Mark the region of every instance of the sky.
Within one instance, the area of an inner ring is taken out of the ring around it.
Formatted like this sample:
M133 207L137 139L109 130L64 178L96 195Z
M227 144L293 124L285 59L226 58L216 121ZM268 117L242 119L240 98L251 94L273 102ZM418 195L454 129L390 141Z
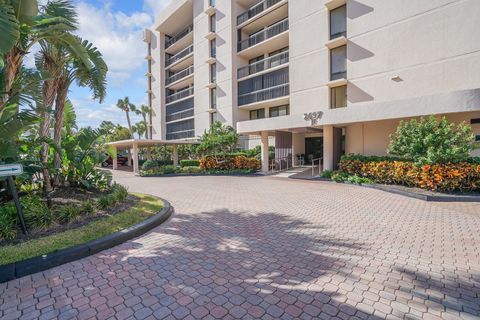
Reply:
M139 106L147 103L147 79L145 75L147 68L145 57L148 49L142 39L143 30L153 25L154 17L168 4L170 0L73 0L77 7L79 23L78 35L94 44L103 55L109 69L107 80L108 84L107 97L102 104L92 100L92 95L89 90L72 85L69 97L75 108L77 115L77 122L80 127L90 126L97 127L103 120L126 125L125 114L116 107L117 100L128 96L133 103ZM138 117L133 116L132 122L140 121Z

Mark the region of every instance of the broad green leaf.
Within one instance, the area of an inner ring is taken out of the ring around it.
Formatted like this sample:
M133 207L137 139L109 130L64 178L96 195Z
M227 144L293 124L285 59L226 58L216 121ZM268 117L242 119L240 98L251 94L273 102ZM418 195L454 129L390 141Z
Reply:
M15 16L14 8L10 5L0 3L0 54L2 55L6 53L16 44L19 39L20 35L19 28L19 23Z

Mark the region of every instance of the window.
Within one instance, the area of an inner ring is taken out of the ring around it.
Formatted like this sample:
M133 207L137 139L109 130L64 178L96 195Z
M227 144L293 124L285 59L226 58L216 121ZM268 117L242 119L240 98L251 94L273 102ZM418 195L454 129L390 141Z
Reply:
M210 65L210 83L215 83L216 81L216 63L214 63Z
M265 109L258 109L256 110L251 110L250 113L250 120L262 119L265 118Z
M210 90L210 109L216 109L217 104L216 89L217 88L213 88L211 89Z
M471 124L480 124L480 118L473 118L475 119L471 119Z
M216 0L209 0L209 5L214 7L216 4Z
M338 37L345 36L346 36L346 4L335 9L330 11L330 39L334 39Z
M284 116L289 114L289 105L283 105L285 106L271 107L269 111L270 117L275 117Z
M341 87L337 87L331 88L331 102L330 107L331 109L338 108L346 107L347 105L347 86L339 86Z
M210 32L216 32L216 15L214 14L212 15L211 15L209 19L210 19Z
M210 57L215 58L216 58L216 39L212 39L211 41L210 39Z
M476 135L475 140L475 141L479 142L480 140L480 135Z
M347 74L346 70L347 48L346 46L340 46L342 47L335 48L330 51L331 55L331 73L330 80L335 80L339 79L346 78Z

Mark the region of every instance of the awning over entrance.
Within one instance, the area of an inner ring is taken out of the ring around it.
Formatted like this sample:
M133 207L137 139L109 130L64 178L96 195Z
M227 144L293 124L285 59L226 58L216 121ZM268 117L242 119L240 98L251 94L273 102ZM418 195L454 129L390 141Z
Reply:
M157 146L173 146L173 161L174 165L178 165L178 158L177 145L187 145L198 144L199 142L195 140L166 140L144 139L130 139L128 140L124 140L107 143L106 145L115 148L115 154L122 149L132 150L132 153L128 152L129 156L133 159L133 172L138 175L139 171L139 167L138 148L147 148L147 158L150 158L150 148ZM113 160L113 170L118 170L118 163L116 157Z

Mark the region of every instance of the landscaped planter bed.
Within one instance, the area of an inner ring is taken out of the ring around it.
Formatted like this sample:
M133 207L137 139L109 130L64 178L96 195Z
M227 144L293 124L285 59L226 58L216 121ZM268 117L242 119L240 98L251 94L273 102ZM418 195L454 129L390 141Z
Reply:
M112 247L142 234L157 226L169 218L174 210L167 201L151 196L136 194L133 196L135 203L124 210L80 225L70 225L70 229L41 237L37 234L31 239L17 239L0 247L0 283L30 274L38 272L72 261L76 260Z

